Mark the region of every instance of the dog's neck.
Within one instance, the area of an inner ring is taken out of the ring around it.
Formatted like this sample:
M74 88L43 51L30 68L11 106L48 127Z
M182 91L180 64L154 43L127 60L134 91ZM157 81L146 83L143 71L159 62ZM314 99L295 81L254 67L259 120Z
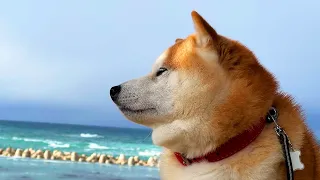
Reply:
M223 132L219 131L215 131L220 128L213 128L211 124L215 122L219 122L219 119L209 121L203 117L200 119L188 119L176 120L170 123L153 128L152 139L154 144L161 146L173 152L178 152L184 155L185 158L191 159L204 156L209 153L215 150L219 147L224 144L233 137L238 135L246 130L251 127L258 122L260 118L256 118L250 122L252 123L247 125L242 125L242 129L238 128L238 131L236 134L226 133L231 131L227 130L229 129L238 127L232 126L226 126L227 129L223 129ZM232 132L235 132L234 128Z
M174 152L179 152L184 154L188 158L194 158L205 154L211 151L217 147L216 140L217 135L215 133L209 126L204 126L203 123L205 123L203 119L199 119L193 118L195 119L188 119L176 120L168 124L162 125L158 127L153 129L152 138L154 144L161 146L170 150Z
M182 165L187 166L193 164L191 163L196 163L204 161L211 162L216 162L222 160L231 156L235 154L243 149L252 143L261 133L264 128L267 121L263 118L260 118L260 121L259 121L251 127L239 134L231 138L226 142L215 149L215 150L208 153L203 156L196 157L191 159L187 158L182 154L178 152L174 153L177 159Z

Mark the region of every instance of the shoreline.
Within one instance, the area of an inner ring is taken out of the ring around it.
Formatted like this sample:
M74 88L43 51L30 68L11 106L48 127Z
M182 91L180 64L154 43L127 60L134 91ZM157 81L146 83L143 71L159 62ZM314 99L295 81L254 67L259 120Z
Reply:
M147 159L149 160L144 160L137 156L132 156L128 157L123 154L118 155L120 156L115 157L110 155L97 153L93 153L90 155L83 154L79 154L76 152L69 152L57 150L49 151L51 150L43 150L41 149L35 150L31 148L24 149L8 147L6 148L0 148L0 155L8 157L16 157L36 159L50 160L63 161L90 163L107 164L121 165L134 166L157 167L159 167L159 156L152 156Z

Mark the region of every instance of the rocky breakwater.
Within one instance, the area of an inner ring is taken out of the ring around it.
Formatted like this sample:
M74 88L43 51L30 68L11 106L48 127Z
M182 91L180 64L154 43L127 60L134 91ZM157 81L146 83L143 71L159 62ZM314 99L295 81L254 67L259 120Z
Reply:
M10 147L4 149L0 149L0 155L8 157L17 157L37 159L52 160L70 161L75 162L100 163L98 164L110 164L121 165L136 166L159 167L159 162L158 157L149 157L148 160L143 160L139 158L139 156L126 157L123 153L116 157L110 155L94 153L90 155L83 154L79 154L75 152L64 152L57 150L49 151L51 150L35 150L31 148L27 149L18 149L20 148L15 149Z

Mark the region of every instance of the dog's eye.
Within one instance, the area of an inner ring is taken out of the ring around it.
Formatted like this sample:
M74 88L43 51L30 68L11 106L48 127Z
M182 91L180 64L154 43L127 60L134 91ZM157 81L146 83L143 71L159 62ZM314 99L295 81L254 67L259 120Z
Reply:
M167 71L167 69L163 67L161 67L161 69L160 67L156 73L156 76L159 76L166 71Z

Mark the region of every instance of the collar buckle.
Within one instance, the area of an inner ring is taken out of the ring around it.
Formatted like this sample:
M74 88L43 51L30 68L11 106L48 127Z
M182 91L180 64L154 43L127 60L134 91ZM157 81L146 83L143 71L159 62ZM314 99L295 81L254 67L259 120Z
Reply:
M191 164L190 160L187 158L182 154L180 154L182 161L183 165L187 166Z

